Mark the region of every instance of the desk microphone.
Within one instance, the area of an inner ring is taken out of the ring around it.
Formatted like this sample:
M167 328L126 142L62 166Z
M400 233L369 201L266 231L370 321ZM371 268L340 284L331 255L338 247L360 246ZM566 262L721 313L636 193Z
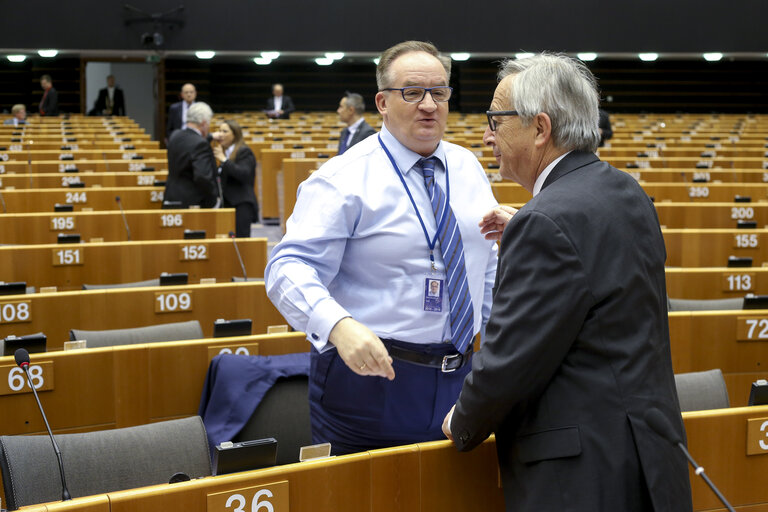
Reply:
M129 227L127 221L124 209L123 209L120 196L116 196L115 199L117 203L121 213L124 226L127 236L127 240L130 241L131 239L131 235Z
M62 501L71 500L71 496L67 488L61 453L53 435L37 393L29 374L30 357L28 352L25 348L20 348L15 351L15 360L17 364L26 374L28 385L32 390L36 400L49 436L51 440L58 462L62 485Z
M244 281L248 281L245 267L236 241L235 233L232 231L230 231L229 234L233 242L234 247L240 264L243 275Z
M3 213L7 213L6 202L5 204L4 198L1 192L0 193L0 202L2 203Z
M660 436L679 448L683 453L695 471L695 474L701 477L730 512L735 512L733 508L705 473L703 467L699 466L690 454L666 417L656 408L650 408L645 415L645 419L649 426Z

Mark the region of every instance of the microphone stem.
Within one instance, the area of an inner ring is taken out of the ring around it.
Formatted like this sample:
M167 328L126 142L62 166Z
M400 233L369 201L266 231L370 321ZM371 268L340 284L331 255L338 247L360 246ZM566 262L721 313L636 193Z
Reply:
M24 364L23 368L27 378L27 381L32 391L37 403L43 419L46 428L50 438L57 458L62 484L62 501L72 500L66 484L63 464L62 455L53 435L43 408L35 388L30 377L28 365Z
M706 474L703 467L699 466L682 443L678 441L677 445L683 452L695 471L695 474L700 476L730 512L735 512L733 508L727 500Z

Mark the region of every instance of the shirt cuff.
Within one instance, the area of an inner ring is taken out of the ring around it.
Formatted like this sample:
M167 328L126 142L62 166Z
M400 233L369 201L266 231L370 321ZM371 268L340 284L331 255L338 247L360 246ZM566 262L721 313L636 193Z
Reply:
M353 316L334 300L329 298L316 305L308 321L306 330L307 338L315 347L318 351L322 351L328 348L328 338L332 329L341 319Z

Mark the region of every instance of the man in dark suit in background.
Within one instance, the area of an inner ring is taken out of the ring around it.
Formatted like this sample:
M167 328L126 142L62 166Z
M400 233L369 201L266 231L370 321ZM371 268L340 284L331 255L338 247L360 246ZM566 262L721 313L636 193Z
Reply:
M266 113L268 117L278 119L290 119L290 113L295 112L295 108L291 98L283 94L283 84L275 83L272 88L273 97L269 98L266 105Z
M503 177L515 180L535 196L511 217L498 208L484 217L483 231L491 238L502 238L493 304L484 342L476 356L455 407L445 418L443 429L461 451L472 449L495 431L498 457L508 511L691 511L692 504L686 459L670 442L653 431L646 420L646 410L657 408L682 440L685 436L671 364L664 270L666 252L655 210L646 193L631 177L598 159L598 95L594 77L583 64L560 55L542 55L505 62L491 106L484 142L492 147Z
M99 90L99 94L92 111L93 115L113 115L122 116L126 115L124 95L123 90L115 85L115 78L112 74L107 77L107 87Z
M358 94L347 92L345 96L341 99L337 112L341 121L348 125L341 131L338 148L338 154L341 155L349 148L371 135L376 133L374 129L366 122L362 116L365 109L365 105L362 96Z
M202 207L218 207L218 188L216 180L216 165L213 153L207 138L213 113L207 103L199 102L191 106L188 111L186 127L173 133L168 144L168 174L163 201L180 202L183 207L198 205Z
M39 114L42 116L59 116L58 101L58 95L56 90L52 84L52 79L50 75L46 74L40 78L40 84L44 92L39 105Z
M195 103L197 94L195 86L190 83L185 83L181 89L181 95L182 101L174 103L170 106L167 120L166 137L169 141L173 132L182 128L186 125L187 119L187 114L190 107Z

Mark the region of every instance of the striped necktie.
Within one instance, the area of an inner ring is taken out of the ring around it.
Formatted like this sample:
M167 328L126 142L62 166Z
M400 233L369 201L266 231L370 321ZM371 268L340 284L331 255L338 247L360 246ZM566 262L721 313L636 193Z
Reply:
M473 337L474 332L474 313L467 278L462 240L457 222L450 205L446 204L446 196L440 186L436 184L434 174L436 157L420 161L426 188L430 198L435 218L438 224L443 215L444 209L448 209L447 217L443 227L438 237L447 275L447 290L450 301L450 319L452 335L452 342L459 353L465 353Z

